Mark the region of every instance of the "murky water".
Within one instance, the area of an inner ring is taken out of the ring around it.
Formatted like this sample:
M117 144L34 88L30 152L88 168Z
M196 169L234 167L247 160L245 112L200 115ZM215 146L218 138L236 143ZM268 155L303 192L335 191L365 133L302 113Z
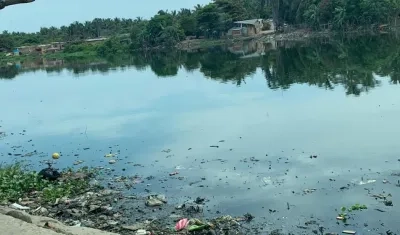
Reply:
M226 50L218 49L189 53L170 53L134 57L121 67L116 64L78 66L74 64L65 69L62 65L34 71L26 64L16 69L2 69L2 75L11 79L0 80L0 130L8 135L0 141L1 161L9 162L15 159L27 159L37 166L54 151L63 152L56 166L61 168L72 165L76 160L86 161L80 165L112 167L116 174L150 176L156 177L136 186L132 193L146 194L144 189L164 193L176 202L185 200L186 196L200 196L211 200L207 203L210 215L218 213L239 215L249 212L267 222L263 228L282 228L289 231L304 225L305 221L316 220L329 231L340 231L346 226L336 222L337 209L358 203L368 205L368 210L351 213L347 228L356 230L361 234L385 234L388 229L397 234L400 230L398 219L400 196L399 177L390 175L400 171L399 127L400 111L400 88L397 84L399 72L400 53L396 39L377 38L371 39L343 41L339 43L275 48L268 45L254 45ZM382 200L374 200L372 194L392 194L393 206L385 206ZM104 154L118 152L117 163L111 166ZM36 151L40 153L29 157L13 156ZM377 180L373 183L360 185L360 181ZM169 173L179 171L178 176L170 177Z

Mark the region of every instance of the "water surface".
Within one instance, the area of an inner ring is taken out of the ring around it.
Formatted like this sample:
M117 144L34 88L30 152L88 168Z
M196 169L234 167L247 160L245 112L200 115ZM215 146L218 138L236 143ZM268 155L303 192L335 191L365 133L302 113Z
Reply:
M263 227L290 230L310 220L317 220L329 230L339 232L345 225L336 223L337 209L359 203L367 205L369 210L355 213L347 228L357 230L362 234L377 234L390 230L395 233L400 231L397 219L400 188L395 186L399 178L390 174L397 172L400 165L398 141L400 110L400 89L398 85L400 52L396 37L347 40L325 44L290 45L286 48L279 45L250 44L204 50L195 52L175 52L133 56L130 60L88 64L54 63L51 67L42 61L40 69L28 63L2 68L0 84L0 130L8 135L0 141L1 161L9 162L20 157L12 154L25 154L35 150L41 154L23 158L33 162L36 167L54 151L62 152L62 156L56 166L61 168L72 165L76 160L86 161L81 165L110 167L116 170L115 175L155 176L155 180L147 180L130 193L146 194L144 188L167 194L175 202L184 201L186 196L198 196L210 199L207 205L211 216L217 213L239 215L249 212L266 223ZM370 195L391 192L394 207L387 207ZM109 165L104 155L111 152L118 154L116 165ZM359 185L360 180L375 179L375 184ZM183 180L168 175L177 170ZM317 189L312 193L303 193L307 189ZM385 178L391 183L383 184Z

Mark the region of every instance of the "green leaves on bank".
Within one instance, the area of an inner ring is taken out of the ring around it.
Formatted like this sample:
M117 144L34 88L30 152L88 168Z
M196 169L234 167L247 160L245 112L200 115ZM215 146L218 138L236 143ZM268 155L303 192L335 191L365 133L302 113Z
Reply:
M45 180L36 172L30 171L21 163L10 165L0 166L0 202L17 202L19 198L28 197L34 195L40 201L49 202L53 202L58 198L75 196L83 193L90 189L89 179L78 178L70 178L66 177L63 181L58 181L52 182ZM89 173L89 169L81 169L80 172ZM68 170L66 173L77 172L77 171Z

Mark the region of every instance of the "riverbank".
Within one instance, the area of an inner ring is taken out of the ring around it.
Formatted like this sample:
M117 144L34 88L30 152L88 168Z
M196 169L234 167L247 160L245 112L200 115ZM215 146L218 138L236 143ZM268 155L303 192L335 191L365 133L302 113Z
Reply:
M2 206L0 210L3 214L17 218L28 223L32 223L45 228L66 234L84 234L80 228L93 228L111 232L106 234L213 234L219 234L223 231L230 231L230 234L247 234L251 229L241 225L250 223L254 217L250 214L239 217L224 216L206 221L202 214L204 205L208 202L205 198L200 198L177 205L171 205L165 195L156 195L152 194L147 196L124 195L122 189L133 186L141 180L134 177L117 177L107 188L103 187L99 176L109 175L110 171L99 169L91 169L83 168L76 170L67 169L61 172L58 177L54 168L46 168L39 173L28 170L20 163L13 165L0 167L0 175L2 179L0 186L1 190L0 197ZM189 218L188 224L179 229L175 228L177 222L185 218ZM54 219L49 222L43 223L43 216Z
M88 51L90 52L84 51L86 52L81 52L67 53L61 52L49 54L39 55L31 55L9 56L5 56L4 54L0 54L0 67L1 65L5 65L8 63L12 63L30 61L34 61L40 59L53 59L74 60L89 60L93 61L101 59L102 58L98 55L96 51Z
M237 235L258 234L280 235L291 234L323 234L327 235L338 234L326 231L326 223L315 217L299 219L297 228L289 232L273 225L265 218L256 218L250 213L237 216L221 215L212 218L204 215L206 209L210 213L221 214L217 209L210 209L208 205L212 199L212 194L207 198L198 197L194 198L187 198L183 203L176 203L175 199L183 195L176 195L172 198L146 190L146 195L127 193L126 189L135 189L139 184L143 185L154 180L153 176L142 178L136 175L132 176L117 176L111 168L96 167L91 169L87 168L69 169L60 171L58 175L53 167L45 168L39 173L30 170L19 163L17 164L0 167L0 176L2 180L0 184L0 214L13 217L41 228L50 229L49 235L53 232L72 235L101 234L141 235L176 234L210 235L225 234L233 234ZM343 207L337 211L337 218L332 218L332 222L336 220L345 224L360 211L368 209L364 204L356 204L347 208ZM375 194L376 199L384 201L385 206L393 206L390 194ZM109 159L109 164L114 165L115 154L107 154L103 157ZM318 189L305 189L302 195L313 194ZM19 226L10 229L20 234L21 223L13 222ZM376 180L364 180L358 184L362 185L372 184ZM176 172L170 174L170 178L179 178ZM265 184L269 184L270 179L264 178ZM293 205L287 203L288 212ZM277 212L269 209L269 215ZM249 161L258 161L254 157ZM349 190L348 186L340 190ZM311 160L318 157L311 155ZM206 184L205 178L201 180Z
M295 31L283 33L275 33L272 31L267 31L258 35L249 37L242 37L227 39L199 39L185 40L178 43L173 49L176 49L186 51L193 51L217 46L230 45L238 42L249 41L255 41L265 43L274 43L284 41L306 42L312 39L330 38L341 34L340 32L330 31L331 30L321 31L299 30L295 30ZM72 46L74 47L73 52L58 52L49 54L37 55L5 56L6 54L0 54L0 65L5 65L11 63L30 61L41 59L50 59L75 60L97 61L106 59L104 56L99 55L98 51L98 47L105 44L102 42L95 46L91 45L78 44ZM358 35L366 34L370 35L380 33L373 31L352 31L347 33L347 35ZM159 47L155 47L153 48L147 48L146 51L161 51L166 50L169 48ZM128 55L129 51L127 46L123 51L127 51L121 54L123 55Z

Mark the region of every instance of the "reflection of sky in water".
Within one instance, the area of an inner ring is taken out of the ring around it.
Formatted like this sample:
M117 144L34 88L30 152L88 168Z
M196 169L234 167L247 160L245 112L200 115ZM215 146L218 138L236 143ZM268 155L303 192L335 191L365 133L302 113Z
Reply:
M212 199L208 206L214 206L224 213L236 213L253 212L256 216L270 218L272 223L297 225L315 216L322 219L325 226L334 227L335 209L356 203L365 203L372 209L367 213L375 217L364 218L366 214L360 213L359 225L365 234L377 234L367 229L396 228L395 214L399 212L396 207L389 208L367 196L366 187L372 189L371 193L381 193L383 189L394 195L393 201L396 206L400 189L394 186L396 179L387 175L399 168L400 151L397 138L400 128L397 124L400 113L400 99L397 86L384 85L358 97L346 96L343 88L339 86L333 91L302 85L294 85L288 91L269 90L260 70L240 87L230 84L223 84L204 78L199 72L187 73L182 70L176 78L158 78L149 70L141 71L128 70L111 72L106 76L95 74L72 78L68 72L56 77L42 72L25 74L13 80L0 83L1 126L6 133L27 131L25 136L10 135L0 143L3 154L12 151L10 146L21 145L26 152L35 150L48 153L60 150L64 155L59 162L59 166L67 166L77 159L87 160L86 164L105 165L104 153L120 150L119 162L112 167L118 169L127 168L126 174L154 175L157 179L151 182L153 190L166 191L169 196L174 194L204 196ZM361 180L361 176L379 179L374 186L360 186L342 192L338 189L353 180ZM184 166L179 175L187 178L182 181L170 180L160 185L158 179L167 177L177 165ZM280 180L282 184L263 185L262 178L270 176L273 181ZM317 192L305 196L297 195L307 188L317 188ZM243 163L244 158L255 157L261 161ZM126 162L142 163L146 168L134 167ZM392 180L393 184L384 186L381 182L385 178ZM203 177L207 180L190 186L190 182L197 181ZM384 213L376 212L374 208L383 208L389 212ZM310 154L318 154L318 159L309 159ZM277 209L277 214L269 214L268 209ZM286 209L288 201L292 205L290 213ZM162 149L171 149L171 153L161 153ZM364 221L371 225L364 228ZM221 148L209 148L217 144ZM91 147L86 152L83 147ZM299 218L299 213L306 217Z

